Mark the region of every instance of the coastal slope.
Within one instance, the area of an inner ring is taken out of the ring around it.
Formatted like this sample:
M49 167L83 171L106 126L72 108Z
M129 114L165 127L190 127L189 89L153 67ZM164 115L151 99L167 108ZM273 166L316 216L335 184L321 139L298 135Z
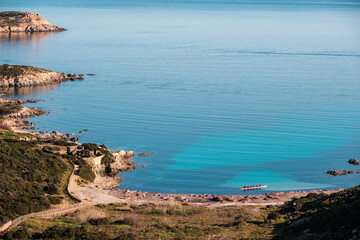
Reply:
M10 65L5 64L0 66L0 88L32 86L53 84L60 83L65 81L70 80L65 74L44 69L30 66Z
M51 24L44 18L36 13L25 12L11 11L4 12L0 12L0 33L15 32L55 32L64 31L67 30Z

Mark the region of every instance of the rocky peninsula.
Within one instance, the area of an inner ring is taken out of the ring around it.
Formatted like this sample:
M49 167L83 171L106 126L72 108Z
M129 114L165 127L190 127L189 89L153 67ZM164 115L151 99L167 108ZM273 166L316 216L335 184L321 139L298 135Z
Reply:
M66 29L50 24L48 21L37 13L24 12L14 11L8 11L4 12L0 12L0 33L23 32L54 32L65 31Z
M30 66L12 65L5 64L0 66L0 88L19 87L34 86L45 85L56 84L70 80L82 80L84 75L70 74L66 75L63 73L56 72L49 70Z

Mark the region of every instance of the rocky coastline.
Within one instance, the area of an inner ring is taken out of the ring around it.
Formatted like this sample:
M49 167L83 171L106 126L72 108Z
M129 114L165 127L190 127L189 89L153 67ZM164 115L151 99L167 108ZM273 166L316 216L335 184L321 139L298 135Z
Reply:
M28 33L37 32L56 32L65 31L66 29L51 24L44 18L37 13L24 12L14 11L7 11L5 12L0 12L0 33L23 32L30 32Z
M49 70L30 66L12 65L5 64L0 66L0 88L4 89L5 88L9 88L13 87L17 88L21 87L38 86L44 85L57 84L68 81L81 80L85 79L83 74L79 74L79 77L77 74L71 73L67 75L63 73L56 72Z

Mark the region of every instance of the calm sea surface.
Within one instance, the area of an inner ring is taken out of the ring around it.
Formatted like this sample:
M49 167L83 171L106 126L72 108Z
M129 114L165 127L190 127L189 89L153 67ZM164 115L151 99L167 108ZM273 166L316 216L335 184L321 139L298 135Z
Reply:
M125 149L155 153L146 157L135 157L135 161L148 166L122 175L125 179L119 187L136 190L160 192L242 194L236 189L245 185L267 184L269 188L253 193L324 188L352 187L360 183L360 174L334 177L323 173L329 170L356 170L360 167L349 165L347 159L360 157L360 6L357 2L320 4L305 3L297 4L248 4L229 1L225 4L213 2L185 2L169 3L160 1L144 4L127 4L123 1L105 4L96 0L89 5L74 0L68 6L44 4L45 0L31 6L24 1L15 1L10 4L0 0L0 10L20 10L38 12L52 23L70 30L58 33L0 35L0 63L30 65L67 73L95 73L95 77L86 77L85 81L69 82L54 87L23 89L15 92L15 97L45 100L35 105L53 112L49 115L31 119L43 130L58 130L65 133L88 129L81 141L103 143L113 149Z

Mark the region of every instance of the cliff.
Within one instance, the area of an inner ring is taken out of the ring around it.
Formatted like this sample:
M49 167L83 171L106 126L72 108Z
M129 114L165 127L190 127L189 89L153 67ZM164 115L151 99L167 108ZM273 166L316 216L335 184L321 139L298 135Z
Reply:
M69 80L65 74L52 71L40 68L37 68L29 66L9 65L5 64L0 66L0 88L32 86L59 83Z
M0 12L0 33L3 32L38 32L63 31L67 29L65 29L51 24L45 19L36 13L23 12L11 11L5 12Z

